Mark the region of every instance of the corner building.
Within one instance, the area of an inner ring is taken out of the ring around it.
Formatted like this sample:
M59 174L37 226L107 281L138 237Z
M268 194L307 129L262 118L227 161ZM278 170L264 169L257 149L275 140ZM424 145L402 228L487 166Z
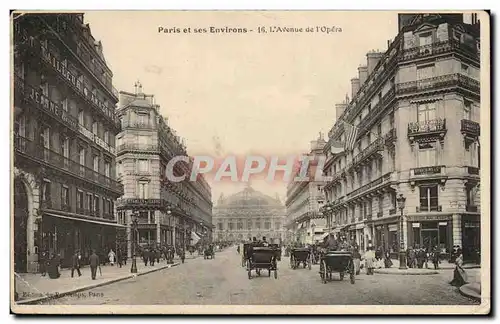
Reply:
M160 113L160 106L155 103L153 95L143 94L141 84L136 84L136 91L132 93L121 91L118 112L123 131L117 135L117 165L118 179L124 184L124 195L117 201L118 222L127 227L127 235L122 241L130 258L133 239L131 232L131 225L134 215L137 216L139 237L135 239L139 245L159 245L190 246L193 231L202 238L210 240L212 229L212 213L211 188L201 175L196 181L189 181L191 165L180 161L173 166L175 176L188 175L185 181L175 183L168 180L166 175L168 162L175 156L188 156L184 142L168 124L166 119Z
M95 40L88 24L84 23L83 14L25 14L14 18L14 144L14 192L14 271L19 272L36 272L39 268L39 255L43 250L60 255L62 267L71 267L71 257L77 248L81 251L83 264L87 263L92 249L105 253L111 248L115 249L116 237L122 227L115 220L114 205L117 198L123 194L123 189L115 176L115 136L120 130L120 125L115 115L115 105L119 95L112 85L112 73L106 63L101 42Z
M327 218L328 227L336 234L354 240L364 250L369 240L395 254L399 251L401 238L405 249L411 246L440 247L442 254L449 254L454 244L463 247L465 258L469 258L473 250L480 249L480 124L480 94L479 23L465 24L461 14L400 14L400 31L384 53L372 52L367 54L367 65L358 68L358 76L352 79L352 100L336 105L338 119L329 133L330 142L324 147L327 158L325 173L334 179L325 186L330 214ZM345 140L344 121L355 125L359 130L353 152L331 153L331 141ZM402 218L395 198L401 194L407 199ZM403 230L399 227L403 219Z

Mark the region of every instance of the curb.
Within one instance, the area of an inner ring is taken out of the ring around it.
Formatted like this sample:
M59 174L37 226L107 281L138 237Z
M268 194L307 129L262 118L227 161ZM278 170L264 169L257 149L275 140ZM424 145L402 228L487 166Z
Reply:
M29 305L50 300L61 298L68 295L95 288L111 284L133 278L141 276L162 270L171 268L179 265L181 263L176 263L167 265L144 272L135 274L129 274L125 276L94 284L70 290L64 292L36 298L17 301L14 303L17 305Z
M374 273L383 274L403 275L432 275L439 274L439 271L434 270L430 270L424 269L427 271L408 271L404 270L398 271L399 270L391 271L390 271L382 269L374 269Z
M459 288L459 290L460 294L468 298L481 302L481 289L479 285L479 293L475 291L474 286L475 288L475 284L469 284L471 283L463 285Z

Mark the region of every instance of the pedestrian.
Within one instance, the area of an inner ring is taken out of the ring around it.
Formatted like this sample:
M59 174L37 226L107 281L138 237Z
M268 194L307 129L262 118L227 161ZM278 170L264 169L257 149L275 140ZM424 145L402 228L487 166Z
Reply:
M157 248L155 252L156 260L159 265L160 262L161 252L159 248Z
M375 266L375 260L376 262L375 255L375 254L372 247L370 247L365 253L364 257L367 274L368 275L372 275L374 274L373 270Z
M121 250L122 249L117 249L117 255L116 253L117 262L119 267L122 268L123 254Z
M111 249L109 253L108 254L108 258L111 266L115 266L114 265L116 259L116 255L115 252Z
M156 256L154 248L151 248L149 252L149 257L148 257L150 265L153 266L154 266Z
M142 255L145 266L149 265L148 264L149 258L149 253L148 249L145 248L144 250L143 248Z
M355 274L358 275L360 274L360 267L361 259L361 255L358 248L355 247L353 253L353 259L355 271Z
M433 251L432 252L432 260L434 267L435 270L439 269L439 250L437 246L435 246Z
M48 255L46 250L44 250L40 255L39 263L41 276L46 276L47 270Z
M91 276L92 280L96 280L96 277L97 269L100 265L100 261L98 255L97 255L95 250L92 250L92 253L90 257L89 256L89 260L91 271Z
M455 260L456 267L455 268L453 278L450 284L454 286L459 287L467 283L468 283L468 277L463 267L463 255L461 249L458 249L457 253L458 255Z
M184 263L185 261L185 251L183 248L180 253L181 253L180 258L181 258L181 262Z
M49 257L48 274L50 279L56 279L60 277L59 266L59 258L54 253L50 253Z
M74 275L74 271L76 270L78 274L79 278L81 276L80 265L81 259L81 255L78 250L77 249L72 257L72 263L71 276L73 279Z
M238 245L237 248L237 253L240 254L240 245Z
M386 250L384 258L385 256L384 262L385 268L390 268L393 264L393 263L390 257L390 253L391 252L387 251Z

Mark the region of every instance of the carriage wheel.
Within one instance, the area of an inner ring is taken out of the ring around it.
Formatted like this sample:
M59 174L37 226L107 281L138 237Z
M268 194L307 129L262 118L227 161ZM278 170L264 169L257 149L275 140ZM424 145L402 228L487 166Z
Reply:
M342 281L344 278L344 272L340 272L340 280Z
M274 278L277 279L278 278L278 274L277 270L274 270Z
M323 283L326 284L327 282L327 274L328 276L326 261L324 260L322 260L320 267L324 268L323 269L323 277L322 275Z

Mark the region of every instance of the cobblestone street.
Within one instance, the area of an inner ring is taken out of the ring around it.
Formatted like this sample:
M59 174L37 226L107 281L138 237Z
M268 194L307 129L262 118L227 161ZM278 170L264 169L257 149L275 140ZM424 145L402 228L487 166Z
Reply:
M195 259L173 268L90 290L81 294L48 301L51 305L159 305L192 304L215 305L293 305L299 304L310 305L357 305L472 305L477 303L459 294L458 290L448 284L453 274L453 270L442 270L436 275L393 275L377 274L368 277L364 272L357 276L355 285L350 284L349 280L339 281L338 274L334 275L334 281L324 284L320 280L318 273L319 266L313 266L312 270L304 269L291 270L288 264L289 258L283 258L279 266L279 279L269 278L264 270L262 276L248 280L246 271L240 265L240 255L236 254L235 247L217 254L214 260ZM471 276L479 273L480 269L468 269Z

